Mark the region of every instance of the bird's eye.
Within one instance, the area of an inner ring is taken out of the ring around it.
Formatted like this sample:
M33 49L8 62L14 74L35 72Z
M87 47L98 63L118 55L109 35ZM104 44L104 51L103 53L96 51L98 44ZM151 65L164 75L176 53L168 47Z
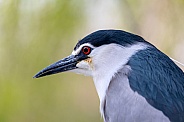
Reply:
M85 46L82 48L82 52L86 55L90 54L91 50L91 48L87 46Z

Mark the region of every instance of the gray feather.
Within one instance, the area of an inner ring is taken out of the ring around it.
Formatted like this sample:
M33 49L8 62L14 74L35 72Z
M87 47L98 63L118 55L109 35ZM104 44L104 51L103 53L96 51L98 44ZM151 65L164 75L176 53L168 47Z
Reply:
M130 88L129 83L126 72L127 72L127 68L126 66L118 72L113 78L111 81L107 91L104 108L104 113L105 121L108 122L169 122L169 119L160 111L151 106L144 98Z

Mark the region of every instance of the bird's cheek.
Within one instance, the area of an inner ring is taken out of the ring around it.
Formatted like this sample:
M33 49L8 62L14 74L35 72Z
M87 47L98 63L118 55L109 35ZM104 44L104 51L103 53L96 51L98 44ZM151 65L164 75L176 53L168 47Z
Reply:
M81 69L88 70L93 70L92 60L93 59L89 58L87 59L79 62L79 64L78 62L76 66Z
M82 74L86 76L92 76L93 72L92 70L93 70L89 62L88 62L84 60L82 61L81 61L78 63L76 65L77 68L73 70L70 71L72 72L76 72L74 73Z

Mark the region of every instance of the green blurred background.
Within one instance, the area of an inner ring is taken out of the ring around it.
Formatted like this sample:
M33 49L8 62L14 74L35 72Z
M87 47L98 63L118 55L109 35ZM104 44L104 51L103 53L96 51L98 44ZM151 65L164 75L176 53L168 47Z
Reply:
M184 0L151 0L153 1L143 0L136 1L134 0L90 0L34 0L0 0L0 122L85 122L102 122L103 120L100 115L99 110L99 102L97 94L91 78L70 73L65 73L33 80L33 75L43 68L56 61L68 55L72 52L73 48L79 39L92 32L99 29L109 29L107 28L121 29L141 35L147 40L157 46L157 47L168 55L184 63L184 54L181 54L184 50Z

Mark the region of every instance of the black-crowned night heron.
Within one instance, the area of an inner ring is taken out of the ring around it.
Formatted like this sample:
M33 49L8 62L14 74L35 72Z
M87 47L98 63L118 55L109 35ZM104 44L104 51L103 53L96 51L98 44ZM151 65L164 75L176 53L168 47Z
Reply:
M182 70L167 56L141 37L121 30L99 30L87 36L78 42L71 55L47 67L34 76L36 78L61 72L70 71L94 77L93 78L94 82L100 101L100 110L105 122L179 122L184 122L184 74Z

